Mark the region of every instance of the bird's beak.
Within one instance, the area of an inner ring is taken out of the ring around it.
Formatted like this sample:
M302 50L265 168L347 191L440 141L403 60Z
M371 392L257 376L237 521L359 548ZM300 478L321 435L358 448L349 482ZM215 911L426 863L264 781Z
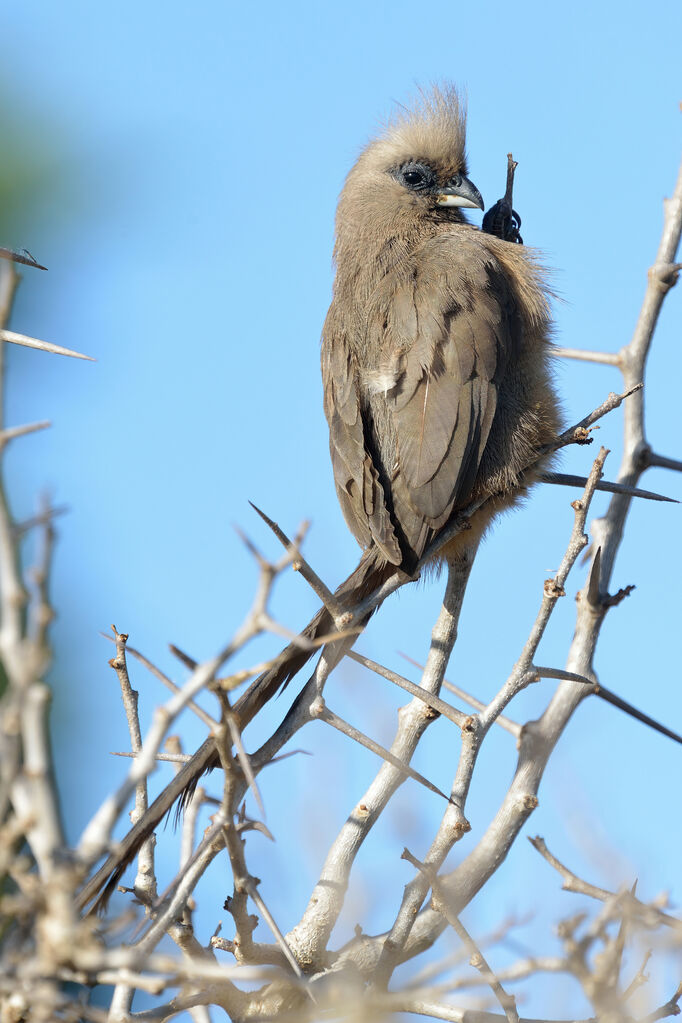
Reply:
M436 200L439 205L484 209L484 204L481 194L474 184L466 177L462 175L456 175L445 188L441 189Z

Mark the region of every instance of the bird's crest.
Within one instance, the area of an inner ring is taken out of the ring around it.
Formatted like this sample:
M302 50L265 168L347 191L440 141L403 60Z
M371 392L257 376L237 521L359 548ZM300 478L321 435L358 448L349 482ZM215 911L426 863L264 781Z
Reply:
M408 107L401 106L384 124L382 133L370 147L390 164L400 164L409 159L424 160L447 175L465 170L466 160L465 148L466 134L466 104L453 85L443 85L420 91L415 101Z

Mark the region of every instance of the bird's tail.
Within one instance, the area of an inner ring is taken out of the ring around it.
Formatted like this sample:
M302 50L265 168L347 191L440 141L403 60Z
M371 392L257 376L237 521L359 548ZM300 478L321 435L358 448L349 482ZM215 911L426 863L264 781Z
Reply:
M299 635L305 642L292 642L280 655L274 665L255 680L233 707L243 729L266 703L279 691L285 688L294 676L301 670L316 651L325 637L337 631L330 611L323 607L317 613L305 629ZM377 553L376 547L364 552L356 569L335 591L334 596L342 607L349 610L374 593L396 570L395 566L384 561Z
M96 873L83 887L76 897L77 908L83 909L94 900L94 912L104 909L121 876L145 841L176 802L183 807L191 797L202 775L221 763L213 740L209 738L170 782ZM233 710L237 714L242 728L246 726L266 703L298 673L315 652L315 647L292 643L285 649L272 667L256 679L234 705ZM341 605L349 610L376 591L395 570L395 566L379 560L375 550L365 551L357 568L335 591L335 596ZM300 635L311 641L319 641L335 631L334 621L327 609L321 608Z

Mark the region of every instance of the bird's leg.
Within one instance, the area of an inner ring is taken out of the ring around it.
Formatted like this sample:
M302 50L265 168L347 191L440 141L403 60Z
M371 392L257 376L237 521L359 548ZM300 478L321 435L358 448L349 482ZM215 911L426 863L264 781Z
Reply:
M422 684L437 696L441 687L451 653L456 641L459 618L468 581L478 545L478 543L464 547L459 545L455 553L445 552L448 577L441 611L433 629L431 646Z
M513 185L515 169L518 165L510 152L507 156L507 178L505 195L487 211L483 218L482 229L485 233L490 233L503 240L514 243L523 244L523 240L519 232L521 221L519 214L513 209Z

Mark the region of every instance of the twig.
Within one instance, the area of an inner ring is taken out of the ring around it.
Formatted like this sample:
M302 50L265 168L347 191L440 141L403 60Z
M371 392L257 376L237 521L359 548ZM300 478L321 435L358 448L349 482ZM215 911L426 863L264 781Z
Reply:
M348 818L331 846L303 917L287 937L300 963L316 964L325 953L326 944L343 905L352 867L363 842L405 776L404 772L386 761ZM434 627L421 688L435 693L439 691L452 647L456 639L458 622L467 581L472 567L474 551L469 556L451 564L442 607ZM389 752L403 764L409 764L419 741L427 727L435 718L434 712L415 696L399 713L399 725ZM312 679L294 704L292 718L298 713L302 716L304 706L316 694ZM286 735L288 715L276 736L280 742ZM263 752L268 756L277 751L277 745L265 745ZM463 818L457 822L461 835L467 830L468 825Z
M550 353L553 357L560 358L566 358L597 363L619 367L621 360L620 354L571 348L559 346L552 346Z
M257 889L254 879L250 875L244 882L250 896L266 921L286 959L299 979L303 979L303 973L299 965L287 943L285 938Z
M478 710L484 710L486 705L475 697L446 679L443 679L443 688L448 689L471 706ZM521 727L522 726L501 714L496 717L496 723L518 739L521 733ZM419 662L404 652L399 652L402 657L421 671L424 671L424 666Z
M335 620L342 614L343 610L332 592L309 564L300 551L300 539L292 542L275 522L253 503L249 502L251 506L273 532L292 558L292 567L301 574L311 587Z
M401 688L422 701L439 714L445 717L461 729L467 719L467 715L457 710L445 701L395 672L354 651L349 651L348 657Z
M405 761L401 760L388 750L354 727L330 710L323 701L317 700L310 709L313 718L323 721L380 757L397 770L447 801L448 796L422 775L409 766Z
M129 679L126 658L126 646L129 634L119 633L113 624L111 628L116 646L116 656L109 661L110 666L115 670L118 678L131 741L131 751L137 758L142 754L142 738L138 710L138 692L133 689ZM155 838L153 834L142 844L138 853L138 867L133 889L145 905L151 905L156 897L156 882L154 866L154 852ZM142 818L148 808L148 795L146 776L138 780L135 790L135 804L130 818L133 824Z
M615 897L614 893L594 885L581 879L562 863L549 851L543 838L539 836L529 837L529 842L560 875L563 881L562 890L585 895L603 902ZM631 893L620 893L637 916L663 924L682 933L682 921L651 905L642 902Z
M404 849L402 858L407 860L423 874L432 891L432 904L435 911L440 913L457 934L469 952L471 965L479 971L486 982L490 987L503 1010L509 1023L519 1023L519 1018L515 1003L515 999L504 990L498 978L492 970L479 948L456 914L452 912L445 897L435 871L415 858L408 850Z
M167 688L172 692L177 694L181 688L167 676L143 654L139 651L131 646L126 646L127 653L134 657L142 664ZM219 723L216 718L207 713L200 705L193 701L189 701L187 705L188 709L192 710L210 729L217 727ZM105 633L100 634L109 641L113 641L112 637ZM197 662L193 662L190 670L194 670L198 667Z
M37 422L4 429L0 433L0 448L4 448L10 441L42 430L51 427L51 422L47 420L43 420Z
M567 548L554 580L546 580L541 606L528 639L509 677L496 696L480 714L471 717L469 725L462 733L462 747L450 799L462 818L474 769L483 740L495 720L517 693L537 677L533 667L533 659L558 599L565 593L564 586L569 573L587 541L583 531L589 506L607 454L603 447L594 463L583 498L572 503L575 512L573 527ZM531 756L530 768L519 769L506 797L505 806L476 847L455 873L465 873L468 866L475 864L470 890L464 885L458 887L450 909L458 914L497 867L515 839L523 823L537 805L537 790L542 772L540 757L528 750L527 728L521 735L520 760ZM378 941L379 958L374 968L374 985L384 990L396 966L407 956L407 944L428 890L428 884L422 871L405 888L400 908L389 934ZM461 835L448 807L424 860L430 871L438 872L453 845ZM435 914L428 919L434 933L439 934L443 927L442 918ZM486 842L483 863L474 863ZM365 959L369 950L365 947L361 951ZM495 835L492 843L489 838L491 830ZM491 857L491 847L496 850Z
M186 754L162 753L158 753L155 758L157 762L167 762L179 764L187 764L193 757ZM138 754L128 751L110 751L110 755L132 759L134 759Z

